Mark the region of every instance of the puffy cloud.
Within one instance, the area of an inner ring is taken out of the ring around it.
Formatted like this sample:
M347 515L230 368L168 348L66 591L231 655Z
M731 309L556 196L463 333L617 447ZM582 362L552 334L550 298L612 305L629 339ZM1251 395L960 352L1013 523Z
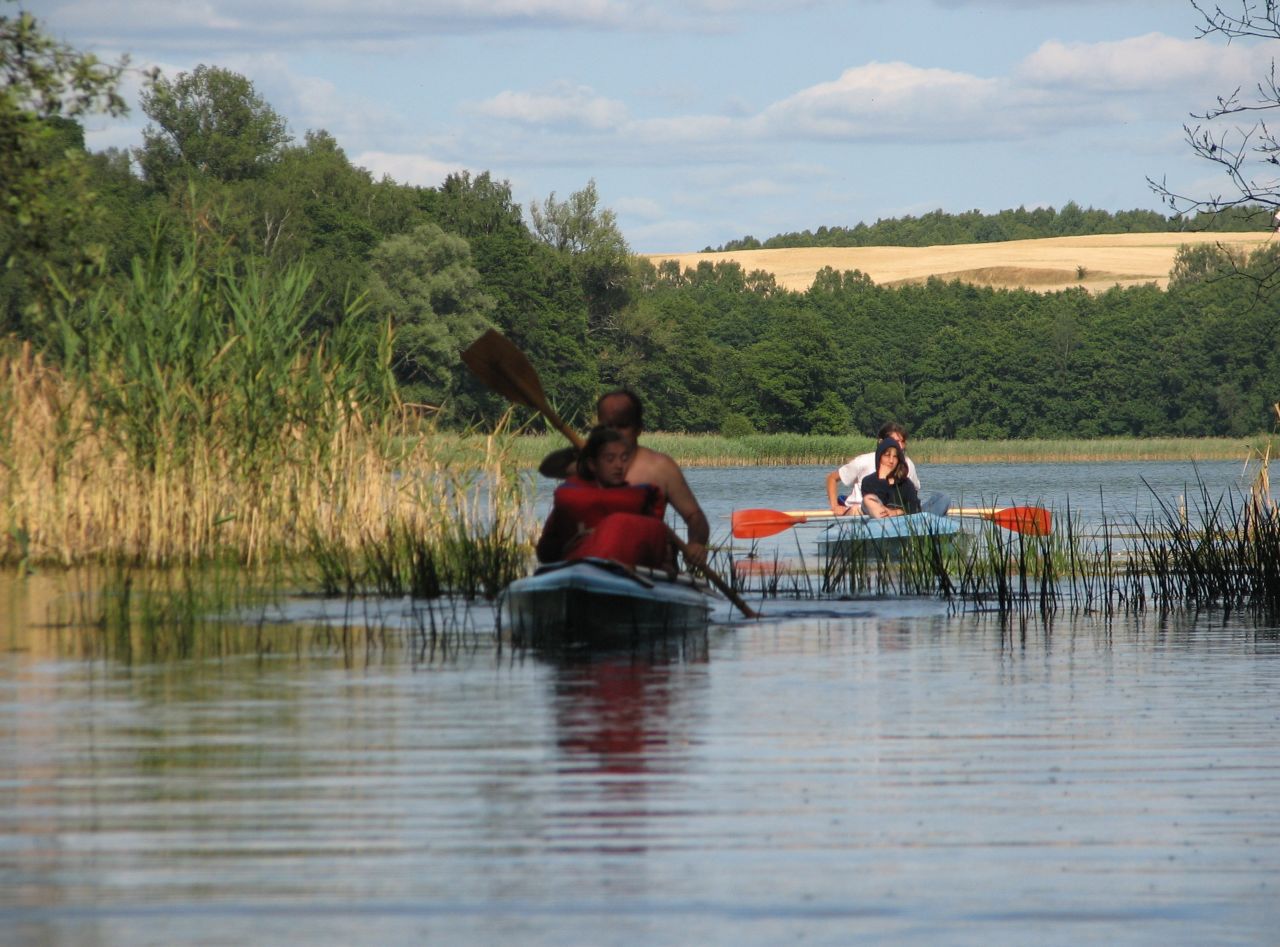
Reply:
M472 106L474 112L488 117L531 126L548 126L556 128L578 128L598 132L617 128L627 120L627 108L620 102L596 95L589 87L561 83L543 92L506 91Z
M798 136L815 139L891 139L909 135L933 137L970 136L975 125L1002 105L1006 90L1000 81L942 69L917 67L903 62L873 63L845 70L838 79L808 87L770 106L752 123L760 133L771 137Z
M1046 42L1022 62L1015 73L1017 81L1030 85L1112 95L1122 92L1168 95L1171 91L1184 98L1189 91L1197 95L1207 86L1217 89L1252 83L1270 61L1270 51L1257 44L1214 45L1203 41L1175 39L1157 32L1118 41L1087 43Z
M385 175L399 183L427 187L439 186L449 174L466 170L462 165L435 160L419 154L392 153L376 151L367 151L350 157L353 165L365 168L378 178Z

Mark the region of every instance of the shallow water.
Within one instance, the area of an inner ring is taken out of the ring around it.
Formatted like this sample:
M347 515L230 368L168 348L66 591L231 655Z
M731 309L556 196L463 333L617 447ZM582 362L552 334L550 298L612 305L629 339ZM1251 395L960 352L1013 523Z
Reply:
M726 607L709 634L644 653L569 659L495 647L489 607L422 615L420 603L295 601L242 625L219 624L177 658L47 622L65 593L34 582L0 589L6 623L0 641L0 942L33 944L314 943L725 943L1273 943L1280 881L1280 630L1234 615L1061 616L1051 624L954 611L932 599L770 602L764 622L736 622ZM423 628L455 626L449 648L431 647ZM710 483L694 485L716 517L728 514ZM783 507L815 505L796 488Z

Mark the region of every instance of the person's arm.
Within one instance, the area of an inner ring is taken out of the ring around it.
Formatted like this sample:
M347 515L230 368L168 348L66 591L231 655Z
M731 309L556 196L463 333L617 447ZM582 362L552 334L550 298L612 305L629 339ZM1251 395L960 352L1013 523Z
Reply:
M828 474L826 481L827 494L829 506L833 514L840 515L845 515L850 509L839 501L837 483L840 482L840 471L837 469Z
M562 510L553 507L548 516L536 546L536 555L539 562L544 563L562 561L569 546L580 530L580 525L570 516Z
M709 523L678 466L668 458L663 464L663 485L669 503L683 519L687 528L687 550L685 557L689 564L700 567L706 565L707 544L710 537Z
M916 467L911 459L907 457L908 474L908 478L918 491L922 490L921 484Z
M903 513L917 513L921 511L921 506L918 492L914 483L909 479L900 484L900 493Z

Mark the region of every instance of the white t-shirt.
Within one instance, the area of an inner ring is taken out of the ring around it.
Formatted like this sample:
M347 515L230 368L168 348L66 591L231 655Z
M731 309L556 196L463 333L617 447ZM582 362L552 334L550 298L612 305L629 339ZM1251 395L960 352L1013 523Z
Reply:
M838 475L842 483L850 488L844 504L848 507L860 505L862 500L861 483L864 477L876 472L875 452L868 452L855 457L838 469ZM916 487L918 492L922 489L913 461L907 457L908 478Z

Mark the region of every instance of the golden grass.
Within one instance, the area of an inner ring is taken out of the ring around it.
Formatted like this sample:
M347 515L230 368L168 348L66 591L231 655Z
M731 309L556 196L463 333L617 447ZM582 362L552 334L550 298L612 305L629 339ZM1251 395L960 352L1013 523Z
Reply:
M497 435L450 440L448 451L439 451L433 437L422 437L410 418L370 424L355 405L344 405L332 430L311 433L295 427L279 432L272 462L250 473L221 450L198 440L183 464L171 464L161 451L152 469L138 469L117 437L100 426L84 391L25 347L0 357L0 481L6 518L0 526L0 562L77 564L121 561L152 565L199 562L228 555L246 565L307 555L316 543L355 551L395 530L428 541L483 534L527 514L520 499L520 478L509 476L508 438ZM527 536L533 524L521 524Z
M1041 291L1080 287L1099 292L1110 288L1151 283L1166 287L1178 248L1184 245L1213 244L1252 252L1272 238L1270 233L1150 233L1082 236L976 244L911 247L797 248L748 250L717 253L670 253L645 255L655 264L674 258L682 268L695 268L701 262L737 261L747 272L762 270L772 273L780 286L793 290L808 290L816 273L824 267L861 271L878 284L895 285L924 281L932 276L1003 288L1026 288Z

